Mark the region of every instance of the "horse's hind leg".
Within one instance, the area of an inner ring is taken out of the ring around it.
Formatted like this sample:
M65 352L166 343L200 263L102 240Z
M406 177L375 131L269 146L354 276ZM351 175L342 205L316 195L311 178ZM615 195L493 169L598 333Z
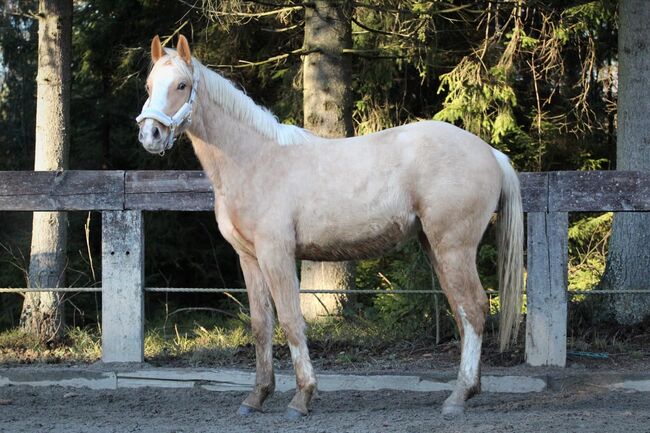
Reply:
M256 352L256 376L255 387L243 402L238 411L240 415L245 415L262 410L262 406L267 397L273 393L275 385L272 357L272 339L274 323L273 312L270 293L256 259L246 255L240 255L240 262L247 289L251 314L251 323Z
M463 246L448 248L437 246L432 254L429 248L429 254L439 279L442 288L448 299L461 335L461 361L456 386L452 393L444 402L442 411L444 416L448 417L457 415L463 412L465 401L480 392L480 359L483 331L488 305L487 296L480 282L476 266L476 246L469 247Z
M285 253L293 249L274 246L267 250L263 247L258 247L258 259L266 281L270 288L276 308L279 321L287 337L296 376L297 390L287 409L287 417L294 419L308 414L311 400L316 388L316 381L309 355L305 331L306 325L300 309L299 288L294 257Z

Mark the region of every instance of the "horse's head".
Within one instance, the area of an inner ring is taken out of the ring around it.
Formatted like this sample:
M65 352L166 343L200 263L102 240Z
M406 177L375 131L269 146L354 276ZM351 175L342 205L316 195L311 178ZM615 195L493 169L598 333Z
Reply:
M162 154L173 146L174 138L183 131L189 124L198 84L198 66L193 63L188 43L185 37L180 35L176 51L163 49L159 37L155 36L152 41L151 48L151 55L153 66L147 79L146 87L149 97L143 106L141 114L136 118L140 128L139 139L145 149L152 153Z

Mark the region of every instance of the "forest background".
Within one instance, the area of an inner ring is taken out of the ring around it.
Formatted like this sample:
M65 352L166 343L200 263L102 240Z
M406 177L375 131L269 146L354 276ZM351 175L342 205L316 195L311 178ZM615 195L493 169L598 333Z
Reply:
M343 6L345 23L350 29L350 44L340 52L349 74L350 118L354 134L359 135L422 119L442 119L466 128L510 156L518 171L616 169L616 113L618 90L618 1L546 0L424 1L369 0L357 2L328 2ZM232 80L258 103L269 108L282 122L303 125L303 59L312 52L305 42L305 11L320 2L217 0L90 0L73 2L69 169L172 170L201 169L185 137L165 159L147 154L138 143L134 119L147 98L144 83L150 64L148 48L152 36L158 34L171 47L180 33L187 36L197 58ZM235 253L218 233L213 213L146 213L146 285L160 287L243 287L243 279ZM5 1L0 10L0 170L32 170L34 158L38 32L38 1ZM248 343L246 296L147 294L148 355L182 354L200 346L231 349ZM443 297L389 294L349 296L339 313L313 326L312 339L381 338L372 341L382 347L406 336L441 344L458 338ZM18 330L23 297L15 295L0 295L0 345L50 351L54 360L73 352L90 359L98 357L100 294L72 294L64 298L67 346L59 352ZM571 216L569 289L593 290L604 273L612 214ZM434 281L424 256L415 242L383 258L354 263L354 286L360 289L430 289ZM100 213L69 213L65 282L70 287L100 286ZM26 286L32 221L26 213L1 213L0 218L0 287ZM579 326L615 317L597 303L575 295L570 312L577 335L589 339ZM486 289L495 289L496 252L490 228L478 253L480 274Z

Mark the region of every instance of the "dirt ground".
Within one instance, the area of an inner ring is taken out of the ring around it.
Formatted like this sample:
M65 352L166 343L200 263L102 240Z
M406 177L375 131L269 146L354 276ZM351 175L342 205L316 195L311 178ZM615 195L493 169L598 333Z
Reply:
M440 407L447 393L421 393L386 391L320 393L315 401L312 413L304 419L292 422L284 419L284 409L292 395L278 392L268 401L265 413L244 418L234 413L245 394L232 392L211 392L200 389L169 389L149 388L100 391L54 387L7 387L0 388L0 432L25 433L53 432L58 433L142 432L161 433L228 432L299 432L303 433L352 432L357 433L410 432L580 432L619 433L650 432L650 395L646 393L604 391L598 388L534 394L483 394L471 400L466 414L458 419L447 421L440 414Z

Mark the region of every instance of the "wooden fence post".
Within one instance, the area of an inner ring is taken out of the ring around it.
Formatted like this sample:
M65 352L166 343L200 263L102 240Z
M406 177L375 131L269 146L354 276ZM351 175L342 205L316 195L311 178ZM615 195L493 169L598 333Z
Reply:
M141 211L104 211L102 215L102 361L107 362L144 362L144 242L143 217Z
M568 225L568 212L529 212L527 221L528 225L527 236L527 264L528 270L527 283L526 360L531 366L565 366L566 362L567 300Z

